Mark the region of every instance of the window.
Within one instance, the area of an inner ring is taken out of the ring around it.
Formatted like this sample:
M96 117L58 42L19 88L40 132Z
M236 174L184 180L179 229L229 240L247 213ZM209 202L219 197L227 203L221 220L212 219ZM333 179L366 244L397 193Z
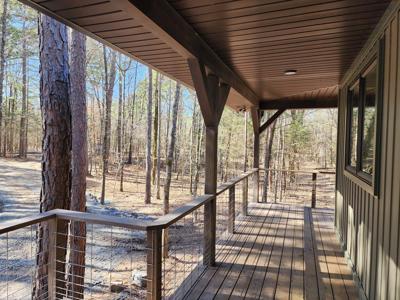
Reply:
M376 60L373 61L359 77L349 90L348 95L348 113L347 117L348 121L347 136L347 170L356 175L368 183L372 185L372 178L374 174L375 158L375 142L377 115L378 73Z

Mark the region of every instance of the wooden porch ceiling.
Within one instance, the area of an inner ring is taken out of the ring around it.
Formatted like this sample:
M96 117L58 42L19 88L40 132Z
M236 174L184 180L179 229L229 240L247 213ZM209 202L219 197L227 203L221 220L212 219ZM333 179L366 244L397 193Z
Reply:
M237 1L217 0L145 0L20 0L42 12L52 16L98 40L105 42L110 46L153 67L191 87L193 83L186 59L194 57L201 59L210 71L216 74L232 87L227 104L236 109L246 106L254 106L261 102L260 107L267 106L270 100L304 99L331 100L333 96L319 89L337 85L340 79L364 44L391 0L241 0ZM284 71L288 69L298 70L295 76L285 76Z

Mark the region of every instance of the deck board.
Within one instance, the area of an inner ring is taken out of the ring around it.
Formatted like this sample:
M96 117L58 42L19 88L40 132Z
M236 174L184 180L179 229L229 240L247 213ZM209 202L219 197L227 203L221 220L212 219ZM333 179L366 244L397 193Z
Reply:
M358 299L358 290L352 278L351 270L341 250L335 234L333 226L334 214L333 210L325 208L311 210L300 205L276 204L253 204L249 216L238 219L235 233L227 236L225 240L220 242L217 246L217 265L206 269L201 276L186 295L184 299L325 299Z

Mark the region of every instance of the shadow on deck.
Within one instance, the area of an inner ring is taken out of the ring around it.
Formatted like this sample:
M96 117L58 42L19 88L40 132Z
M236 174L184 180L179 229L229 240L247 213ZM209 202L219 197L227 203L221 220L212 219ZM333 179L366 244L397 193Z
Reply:
M248 216L243 218L237 223L235 232L219 243L217 250L217 266L207 268L185 296L185 299L314 299L358 299L358 290L353 280L352 273L334 232L334 209L312 209L298 205L276 204L253 204L249 210Z

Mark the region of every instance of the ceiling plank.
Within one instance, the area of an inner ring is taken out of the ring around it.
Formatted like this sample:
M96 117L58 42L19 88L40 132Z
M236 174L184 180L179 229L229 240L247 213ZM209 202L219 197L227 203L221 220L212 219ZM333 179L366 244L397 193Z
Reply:
M290 99L285 100L285 99L274 100L268 101L268 100L260 102L260 109L263 110L287 109L303 109L326 108L336 108L338 104L337 103L337 98L338 97L334 96L328 99L324 98L325 99L304 99L300 100Z
M121 8L128 12L147 29L149 30L179 53L186 59L196 58L206 65L210 70L254 105L258 106L259 98L237 74L229 68L209 46L183 18L166 0L149 0L145 1L139 0L120 0Z

